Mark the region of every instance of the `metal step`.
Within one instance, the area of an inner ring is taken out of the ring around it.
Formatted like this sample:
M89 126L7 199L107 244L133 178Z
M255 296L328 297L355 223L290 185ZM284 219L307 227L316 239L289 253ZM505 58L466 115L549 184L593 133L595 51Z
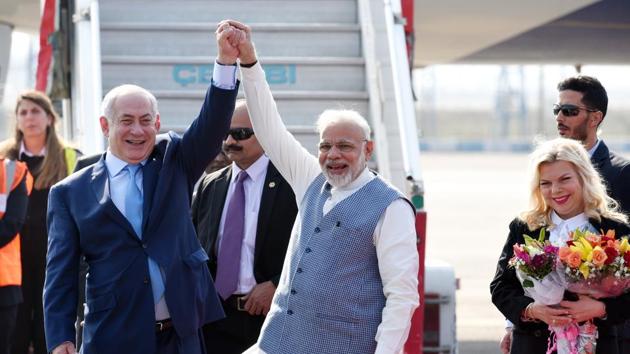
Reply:
M210 83L212 75L214 58L204 57L147 57L103 56L102 61L103 91L124 83L133 83L144 87L150 90L205 90ZM274 89L293 90L310 90L365 91L365 69L362 58L260 58L267 75L267 80Z
M281 115L289 128L310 152L316 153L318 138L313 124L323 110L333 108L355 109L368 118L369 106L357 4L356 0L107 0L100 2L101 44L103 89L104 93L118 84L133 83L143 86L155 94L158 98L162 129L183 132L197 115L213 73L213 64L217 51L214 35L217 22L227 18L239 20L251 26L256 46ZM243 97L242 89L238 96Z
M320 113L327 109L355 109L367 118L368 108L368 96L366 92L346 92L324 91L301 92L297 91L274 91L274 97L285 124L295 126L309 126L314 128L314 124ZM192 92L172 91L153 91L159 103L159 110L163 129L181 131L187 127L197 115L204 97L205 91ZM239 96L243 99L242 92Z
M101 24L101 51L104 56L122 55L153 56L216 56L217 50L214 35L216 24L198 23L128 23L114 22ZM253 37L261 56L298 56L361 57L360 28L358 24L332 24L328 23L294 24L252 24Z
M166 0L108 0L100 2L101 16L101 22L152 22L156 21L175 22L217 22L229 18L242 21L248 24L265 22L320 23L358 23L356 0L264 0L184 0L180 1Z

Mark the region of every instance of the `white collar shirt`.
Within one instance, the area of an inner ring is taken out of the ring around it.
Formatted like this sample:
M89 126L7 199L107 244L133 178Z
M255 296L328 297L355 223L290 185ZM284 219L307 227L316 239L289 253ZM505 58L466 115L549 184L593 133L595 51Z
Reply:
M245 170L249 177L243 181L243 185L245 196L244 232L241 250L239 277L237 285L236 294L248 294L257 283L253 272L258 215L267 171L269 162L269 158L263 155ZM234 193L236 179L238 175L242 170L233 162L231 166L232 170L231 178L225 200L220 223L217 243L219 248L221 243L225 224L230 220L226 220L226 216L229 203Z
M29 157L40 156L45 156L46 154L46 146L43 147L38 153L34 153L26 149L26 147L23 140L22 142L21 140L19 154L18 156L21 156L23 154Z
M550 228L550 232L549 239L551 244L558 247L565 246L567 241L569 240L569 234L577 229L595 231L593 227L590 223L586 214L582 213L568 219L563 219L553 210L551 214L551 219L554 226Z
M587 151L590 158L591 157L592 157L594 153L600 145L601 141L600 139L597 139L595 143L592 148Z
M414 213L406 201L399 199L391 203L380 218L375 229L373 241L376 249L379 269L383 284L383 292L387 300L382 313L382 320L375 337L377 344L375 354L396 353L401 351L408 335L412 315L418 304L417 279L419 263L417 250ZM322 171L316 157L312 155L290 134L279 115L261 66L259 62L251 68L241 68L242 81L248 103L248 109L258 140L278 170L291 186L295 194L299 209L307 190L313 181ZM325 203L323 211L330 211L335 205L355 192L373 178L370 171L366 169L355 181L343 188L331 190L331 197ZM293 237L289 244L283 270L287 269L295 241ZM298 208L298 215L294 224L292 237L301 229L301 212ZM283 271L278 288L286 286L287 276Z
M323 214L326 214L339 203L357 191L376 177L373 173L370 172L368 168L365 168L357 178L345 186L341 187L332 187L330 191L331 195L329 199L325 201L323 209ZM327 183L325 183L323 188L326 188Z

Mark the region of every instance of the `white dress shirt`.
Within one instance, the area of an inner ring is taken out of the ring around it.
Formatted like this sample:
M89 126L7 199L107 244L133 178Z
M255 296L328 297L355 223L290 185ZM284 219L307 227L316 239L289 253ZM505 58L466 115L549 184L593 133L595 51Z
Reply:
M569 239L569 234L577 229L584 230L588 230L593 232L597 232L590 223L586 214L582 213L566 220L557 215L555 211L552 211L551 216L551 220L554 226L549 229L549 239L551 244L558 247L566 246L566 243Z
M408 336L412 314L418 305L417 277L419 264L416 242L415 221L414 214L408 203L400 199L391 204L380 218L374 233L373 240L376 250L386 303L382 313L382 320L376 335L377 347L375 353L398 353L402 348ZM286 129L278 112L260 64L259 63L250 68L241 68L242 79L251 120L259 142L276 167L293 189L299 206L309 185L322 172L317 158L309 153ZM375 177L366 168L356 180L343 188L332 188L330 198L325 204L323 212L328 211L341 201L362 187ZM294 236L301 228L301 218L298 214L292 233ZM285 262L285 270L290 261L288 256ZM295 243L295 236L290 242ZM288 249L292 249L291 243Z
M46 154L46 146L43 147L39 152L35 153L28 150L25 145L23 140L22 139L20 146L19 155L17 156L21 156L23 154L30 157L39 156L45 156Z
M263 155L245 170L249 177L243 181L243 185L245 196L244 233L241 251L239 278L237 285L236 294L246 294L250 292L257 283L254 274L253 268L258 216L265 179L269 162L269 158ZM223 232L225 225L228 204L234 193L236 179L238 175L242 170L233 161L232 166L232 173L221 217L218 236L218 242L219 248L222 240Z

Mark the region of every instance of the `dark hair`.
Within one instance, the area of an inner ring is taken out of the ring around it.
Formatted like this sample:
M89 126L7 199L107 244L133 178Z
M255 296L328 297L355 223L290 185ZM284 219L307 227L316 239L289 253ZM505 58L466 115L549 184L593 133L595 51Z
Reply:
M558 91L571 90L579 92L583 94L582 101L588 108L596 109L602 112L604 118L606 116L608 100L607 92L598 79L588 76L580 75L578 76L572 77L562 80L557 86Z

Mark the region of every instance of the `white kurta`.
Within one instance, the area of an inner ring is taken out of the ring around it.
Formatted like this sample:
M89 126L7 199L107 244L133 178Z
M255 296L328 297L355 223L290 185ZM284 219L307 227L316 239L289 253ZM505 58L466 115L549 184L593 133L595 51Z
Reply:
M386 302L376 336L377 346L376 353L389 354L400 352L408 336L412 314L418 305L417 278L419 263L416 245L415 218L408 204L402 200L397 200L390 205L380 219L375 230L373 239L376 249ZM241 68L242 79L250 117L258 140L268 156L293 189L299 206L309 185L322 172L317 158L309 153L288 131L282 121L265 78L264 72L259 63L250 68ZM331 189L331 198L324 205L324 214L367 183L374 177L366 168L358 178L345 187ZM299 213L293 229L293 236L302 227ZM284 270L290 263L290 257L286 257ZM247 353L254 353L259 350L253 346Z

